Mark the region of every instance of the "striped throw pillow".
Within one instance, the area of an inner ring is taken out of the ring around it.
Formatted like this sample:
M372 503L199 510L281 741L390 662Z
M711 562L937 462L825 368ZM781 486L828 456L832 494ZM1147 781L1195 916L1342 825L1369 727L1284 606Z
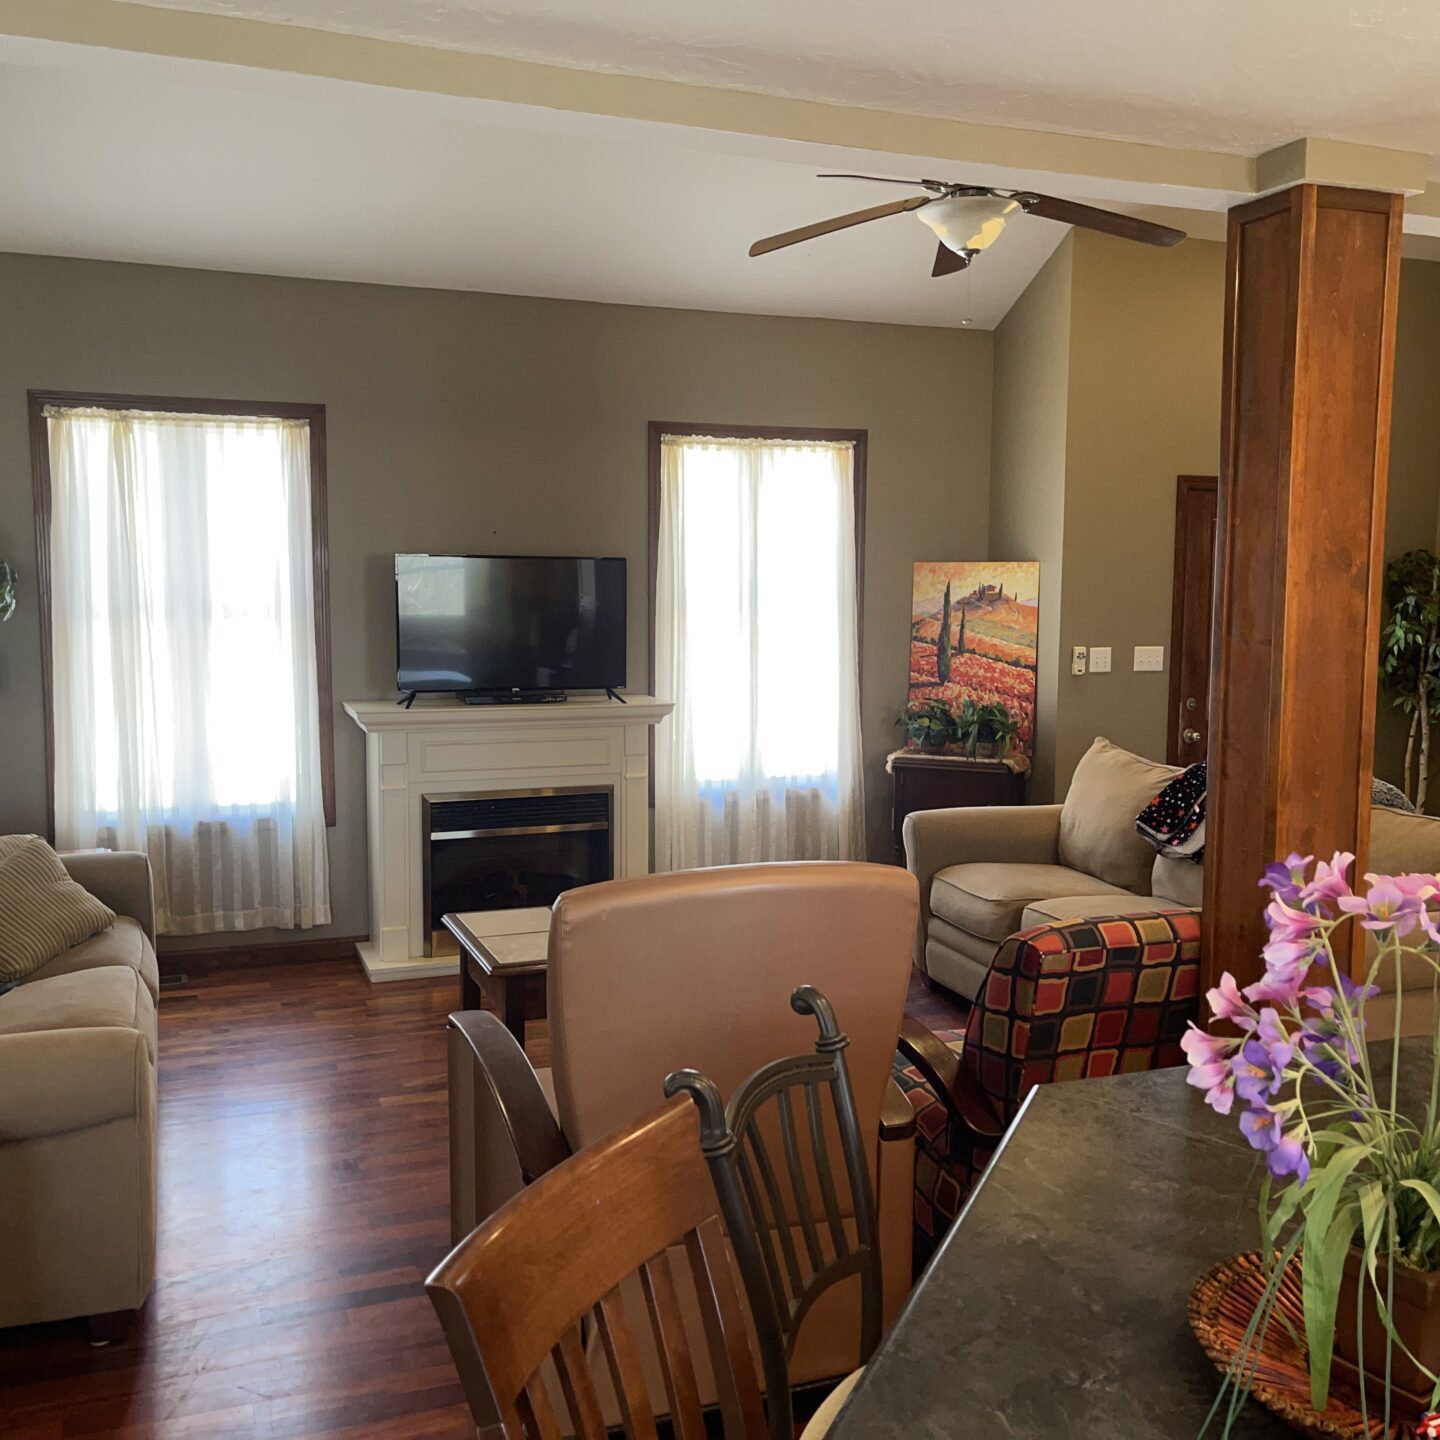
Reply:
M0 980L21 980L69 948L79 944L113 924L116 914L71 878L53 848L37 835L0 836Z

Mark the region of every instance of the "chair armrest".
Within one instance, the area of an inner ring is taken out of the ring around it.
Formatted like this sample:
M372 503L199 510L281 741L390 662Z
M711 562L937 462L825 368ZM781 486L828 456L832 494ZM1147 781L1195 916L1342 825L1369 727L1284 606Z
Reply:
M1057 862L1061 805L951 808L911 812L904 820L903 834L907 868L919 881L920 905L914 960L918 968L925 972L925 952L931 914L931 882L937 871L960 863L1018 863L1049 864Z
M980 1088L972 1073L963 1067L959 1055L922 1024L908 1016L904 1020L898 1042L899 1050L921 1073L956 1120L978 1138L987 1139L999 1138L1004 1132L1006 1126L996 1114L989 1098Z
M530 1183L569 1157L572 1152L549 1106L537 1074L518 1042L495 1016L482 1010L451 1013L447 1023L468 1049L509 1135L525 1184Z
M901 1087L891 1078L888 1082L881 1109L879 1135L882 1143L914 1138L916 1127L914 1110Z
M962 863L1056 863L1062 805L968 807L915 811L906 816L903 827L907 867L920 880L923 894L930 878L940 869Z
M60 858L71 878L113 910L138 922L154 946L156 942L156 931L152 876L148 857L141 851L95 851L61 854Z
M100 1125L139 1113L151 1065L145 1035L122 1025L55 1030L39 1030L0 1035L0 1145L59 1135Z
M571 1155L570 1147L552 1113L538 1077L519 1044L493 1015L478 1011L452 1013L448 1025L448 1083L451 1239L456 1244L522 1189Z

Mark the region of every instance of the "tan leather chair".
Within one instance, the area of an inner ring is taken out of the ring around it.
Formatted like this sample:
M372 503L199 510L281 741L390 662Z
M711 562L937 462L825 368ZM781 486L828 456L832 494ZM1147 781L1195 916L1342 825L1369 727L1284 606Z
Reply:
M848 1057L863 1134L875 1136L872 1155L884 1284L884 1322L892 1321L910 1287L914 1158L913 1113L890 1074L904 1008L919 906L917 881L898 868L854 863L817 862L738 866L612 881L567 892L555 904L549 946L548 1005L552 1070L536 1073L499 1021L478 1011L452 1017L450 1034L452 1186L452 1233L457 1242L526 1184L574 1152L649 1114L670 1071L692 1066L713 1078L724 1097L762 1064L811 1049L814 1023L790 1009L794 986L810 983L827 995L850 1042ZM846 1376L858 1363L858 1284L836 1288L808 1315L792 1357L792 1384Z

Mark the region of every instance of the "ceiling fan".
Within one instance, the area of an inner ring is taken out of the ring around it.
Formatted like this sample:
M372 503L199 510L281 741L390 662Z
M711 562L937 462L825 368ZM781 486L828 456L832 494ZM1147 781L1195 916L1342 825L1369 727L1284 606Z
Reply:
M931 276L941 276L964 270L980 252L992 245L1015 214L1029 214L1157 246L1172 246L1186 238L1184 231L1085 204L1026 191L925 180L911 181L864 175L824 173L816 178L841 178L920 187L928 193L878 205L764 238L751 245L748 254L754 257L839 230L900 213L914 212L940 239Z

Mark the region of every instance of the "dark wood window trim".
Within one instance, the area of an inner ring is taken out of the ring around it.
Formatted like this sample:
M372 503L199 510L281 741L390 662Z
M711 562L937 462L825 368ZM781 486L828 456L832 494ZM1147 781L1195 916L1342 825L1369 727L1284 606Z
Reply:
M293 419L309 422L310 474L316 656L322 791L326 825L335 825L334 705L332 679L328 567L328 516L326 474L326 411L323 405L83 392L30 390L28 400L37 551L37 585L42 642L41 668L47 784L47 825L53 841L55 761L50 564L51 487L49 443L45 407L117 409L231 417Z
M648 427L648 637L649 684L653 692L656 681L656 616L662 444L665 437L708 437L718 439L754 439L796 442L846 442L853 446L852 478L854 511L856 660L858 684L863 694L863 637L868 431L863 429L727 425L680 422L650 421ZM654 805L655 766L654 759L654 728L650 730L650 804Z

